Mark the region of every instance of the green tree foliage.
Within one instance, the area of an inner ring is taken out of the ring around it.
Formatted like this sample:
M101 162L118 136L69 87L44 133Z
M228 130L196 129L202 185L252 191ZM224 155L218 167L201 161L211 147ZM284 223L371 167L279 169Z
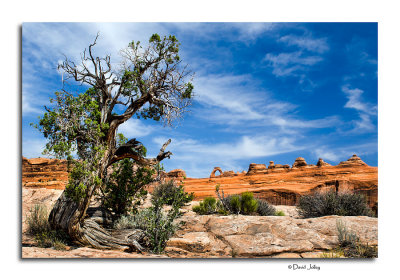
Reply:
M111 174L104 191L103 203L105 207L111 210L118 216L125 215L129 212L137 212L137 208L146 196L147 192L144 188L145 186L153 181L152 175L154 174L154 170L146 167L138 167L136 171L134 171L134 162L130 159L125 159L113 165L114 170Z
M152 202L152 206L148 208L139 210L135 215L123 216L115 222L115 228L120 229L132 228L133 229L139 229L143 230L146 236L146 245L150 250L151 252L159 254L159 253L163 252L169 239L175 232L180 225L176 223L176 219L182 215L180 209L187 201L187 193L181 192L179 188L175 187L178 191L169 192L164 195L160 194L156 195L153 194L151 201ZM169 210L164 209L164 205L170 205ZM165 187L156 187L156 189L165 189Z
M173 180L168 181L160 183L159 185L155 187L153 192L152 195L153 199L162 199L166 205L172 205L174 201L178 199L180 201L183 203L187 203L193 200L194 198L194 193L188 193L184 191L184 187L181 183L181 185L177 186Z
M43 116L39 118L38 124L31 124L36 128L48 139L44 153L59 158L67 158L71 164L72 168L65 194L77 202L94 193L89 186L97 187L104 183L107 176L107 167L124 158L132 158L138 163L143 165L158 164L164 157L169 157L170 153L164 153L152 161L144 159L146 155L146 149L143 145L126 147L119 149L122 145L115 137L118 126L133 116L160 121L170 125L174 119L180 117L190 103L193 95L193 86L191 82L190 73L186 67L182 67L179 55L179 43L175 36L166 36L162 37L154 33L150 38L147 47L143 48L139 41L133 41L122 52L123 59L121 63L122 69L114 70L110 62L110 55L103 58L93 56L93 48L96 44L97 38L89 47L89 51L83 53L81 64L77 65L66 58L58 67L63 72L64 82L71 79L90 88L81 93L71 93L64 90L55 93L55 97L50 100L52 105ZM145 181L148 171L140 169L137 174ZM128 161L115 168L122 172ZM127 191L126 197L130 197L131 191ZM114 179L109 181L114 182L116 174L113 174ZM127 184L136 184L125 180Z

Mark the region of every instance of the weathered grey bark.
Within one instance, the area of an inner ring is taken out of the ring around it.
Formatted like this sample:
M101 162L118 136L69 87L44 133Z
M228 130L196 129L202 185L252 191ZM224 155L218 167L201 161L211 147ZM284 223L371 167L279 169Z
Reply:
M49 222L52 228L56 230L61 230L67 233L75 243L86 246L102 249L118 249L123 250L127 249L141 252L143 249L139 242L143 239L143 234L138 234L138 230L125 231L121 232L115 231L112 234L100 226L93 218L87 217L86 213L97 187L93 185L87 188L85 197L78 202L66 196L64 191L54 206L49 216ZM128 150L124 153L118 153L118 156L114 155L109 157L110 161L102 166L106 168L113 163L124 158L133 158L143 165L154 165L172 154L171 152L165 152L165 149L172 140L168 140L162 147L156 158L142 158L132 150ZM104 174L103 170L99 170L100 175Z
M96 175L104 181L108 166L125 158L133 158L139 165L153 166L173 154L165 151L171 139L164 144L156 158L143 158L135 147L137 141L130 141L125 145L117 147L116 142L116 133L119 126L130 118L146 104L152 104L163 108L163 116L167 124L170 124L172 118L179 117L185 107L190 104L190 99L181 98L186 86L185 79L189 74L185 67L182 71L178 70L179 61L168 63L161 67L160 63L166 59L170 48L160 49L155 46L149 46L144 53L144 57L139 57L140 54L137 49L133 48L124 52L124 57L128 62L124 70L129 70L132 64L141 76L137 84L138 89L133 95L129 95L129 87L126 89L127 77L111 71L110 55L104 58L94 57L91 49L96 45L97 37L94 42L89 45L88 52L84 51L81 58L81 63L79 67L67 59L59 65L59 69L63 70L63 82L69 79L92 86L96 91L101 116L100 120L101 124L108 124L108 130L102 141L106 150L97 168ZM56 203L49 216L49 221L52 228L65 231L77 243L103 249L124 249L128 248L139 251L143 250L139 243L141 235L139 231L118 232L110 233L96 223L94 219L87 217L86 213L93 195L96 193L98 186L87 186L85 197L78 202L74 201L63 193ZM125 111L119 115L112 111L117 104L125 105ZM79 155L79 138L77 141Z

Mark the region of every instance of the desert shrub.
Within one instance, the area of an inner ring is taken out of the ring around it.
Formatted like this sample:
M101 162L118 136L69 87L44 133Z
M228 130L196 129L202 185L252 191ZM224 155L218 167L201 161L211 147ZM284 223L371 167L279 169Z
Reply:
M48 222L48 213L47 208L43 205L37 204L30 210L30 214L26 219L28 226L28 233L34 236L36 242L39 247L49 248L52 247L57 250L66 250L66 244L69 240L68 236L64 232L52 230Z
M224 214L239 214L250 215L254 213L257 213L262 216L270 216L275 215L275 208L266 201L259 199L253 198L253 193L249 192L245 192L239 195L235 194L236 195L230 195L225 197L223 189L220 191L220 186L218 183L216 186L216 193L219 199L220 205L226 213Z
M251 192L245 192L241 194L241 206L242 212L244 215L248 215L257 211L258 205L258 201L253 197L253 193Z
M140 209L135 215L121 216L116 222L114 227L117 229L142 229L148 241L149 250L154 253L158 254L164 251L166 244L169 239L175 232L179 226L176 222L175 224L174 221L177 216L174 214L155 209L154 207L150 207L145 209Z
M364 195L360 194L343 193L338 195L339 202L340 206L338 213L340 213L338 215L343 212L342 216L373 216L373 213L371 209L366 202L366 199Z
M249 215L253 213L256 213L259 205L259 200L258 200L253 197L253 193L249 192L245 192L239 195L233 195L223 198L223 205L228 208L227 211L234 214L238 214Z
M359 238L354 232L350 232L345 225L341 220L337 220L336 227L337 227L338 235L339 246L342 247L356 247L357 243L359 242Z
M180 209L187 201L187 193L180 191L176 191L167 195L161 195L153 196L151 200L152 206L148 208L139 210L135 215L128 215L122 216L115 222L114 227L117 229L124 229L128 228L137 229L142 229L148 241L146 244L151 252L158 254L164 251L166 244L169 239L175 232L180 225L176 223L176 219L181 216ZM171 204L170 210L163 210L163 206L168 204L167 202Z
M48 213L46 208L44 205L36 204L30 210L30 214L31 215L27 216L26 220L28 227L28 233L29 233L33 235L39 234L43 232L47 232L51 229L50 228L48 221Z
M174 200L176 196L179 196L182 203L181 207L182 206L187 203L193 200L194 198L194 193L188 193L184 191L184 186L182 185L176 186L175 182L173 180L169 180L171 181L161 183L156 187L155 188L152 194L154 199L161 199L168 205L172 205Z
M197 213L201 215L215 214L216 213L223 214L227 214L221 202L216 200L214 197L207 197L197 205L192 207L192 210Z
M258 199L258 204L257 213L261 216L271 216L276 215L276 212L275 207L274 207L268 203L268 202L264 200Z
M363 195L359 194L341 193L336 193L332 191L324 193L316 193L309 195L305 195L300 198L297 207L299 214L304 218L325 216L328 215L353 216L372 216L372 211L368 206Z
M275 214L275 216L285 216L285 213L284 212L280 210L281 211L276 211Z
M134 162L130 159L125 159L113 165L113 171L106 183L103 200L103 206L113 212L118 216L125 215L129 212L136 212L138 207L143 201L147 194L147 191L143 188L152 181L152 175L154 174L154 170L144 167L140 167L134 172Z
M239 214L241 211L241 200L239 195L229 195L231 196L224 197L221 201L221 202L228 212L234 214Z
M336 228L337 226L339 246L321 255L324 258L334 258L338 257L357 258L376 258L378 255L377 246L369 246L371 245L361 243L359 238L356 233L349 231L346 226L341 220L337 220Z

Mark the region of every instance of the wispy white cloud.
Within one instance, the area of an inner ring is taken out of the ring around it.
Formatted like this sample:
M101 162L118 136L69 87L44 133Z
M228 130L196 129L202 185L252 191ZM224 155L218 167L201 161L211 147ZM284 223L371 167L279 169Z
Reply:
M322 61L322 57L318 56L311 55L305 55L301 50L296 52L275 54L269 53L265 56L264 61L266 61L269 66L273 68L272 73L276 76L280 77L294 75L298 74L300 72L307 71L309 67L314 65Z
M205 107L198 110L196 113L198 117L209 121L236 127L240 125L248 127L269 127L273 126L283 131L289 128L295 129L332 127L339 124L340 120L335 116L329 116L321 119L307 120L299 118L292 112L298 106L287 102L276 100L272 97L272 93L265 89L261 90L257 87L257 82L252 79L250 75L204 75L206 76L196 77L195 87L197 95L195 99Z
M282 37L277 41L285 43L289 46L295 46L301 49L322 54L323 53L327 52L329 50L329 46L327 42L327 38L314 38L310 36L301 36L291 35L287 35Z
M130 138L137 137L141 137L146 136L150 134L154 131L154 127L147 125L143 124L140 120L131 118L127 121L121 125L119 127L118 132L124 134L124 136L130 139Z
M305 30L303 35L301 36L290 34L277 38L277 42L284 44L286 47L286 51L278 53L268 53L264 58L264 62L266 62L268 66L272 68L272 72L275 76L280 77L295 76L299 77L299 83L304 84L307 80L308 84L307 89L316 85L310 80L305 78L304 72L306 73L315 65L323 61L323 54L329 50L329 46L327 42L327 38L314 38L309 31ZM297 49L293 51L287 51L287 47L294 47Z
M342 92L345 93L348 100L344 106L346 108L354 109L358 112L360 119L353 121L354 129L350 132L357 132L361 133L362 132L371 131L375 129L375 126L372 119L373 116L376 116L377 112L377 106L363 101L362 99L362 95L364 91L358 88L351 88L349 84L342 86Z
M256 23L235 23L233 24L234 28L238 29L239 31L239 39L244 40L253 40L264 33L268 31L270 31L278 27L276 23L254 22Z
M23 116L36 114L37 115L42 114L44 106L47 102L45 103L41 95L37 91L36 94L35 94L33 85L27 82L24 82L22 86L22 112Z
M346 85L342 86L342 90L346 95L348 99L344 107L346 108L350 108L369 114L375 115L377 107L367 103L361 101L361 97L364 92L364 91L358 88L350 88L350 85Z

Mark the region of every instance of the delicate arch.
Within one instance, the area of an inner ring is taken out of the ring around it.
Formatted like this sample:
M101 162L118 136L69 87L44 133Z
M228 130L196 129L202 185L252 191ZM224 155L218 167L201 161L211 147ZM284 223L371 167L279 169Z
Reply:
M210 178L215 178L216 176L215 177L215 172L218 171L219 171L221 176L223 173L222 169L219 167L214 167L214 168L210 176Z

